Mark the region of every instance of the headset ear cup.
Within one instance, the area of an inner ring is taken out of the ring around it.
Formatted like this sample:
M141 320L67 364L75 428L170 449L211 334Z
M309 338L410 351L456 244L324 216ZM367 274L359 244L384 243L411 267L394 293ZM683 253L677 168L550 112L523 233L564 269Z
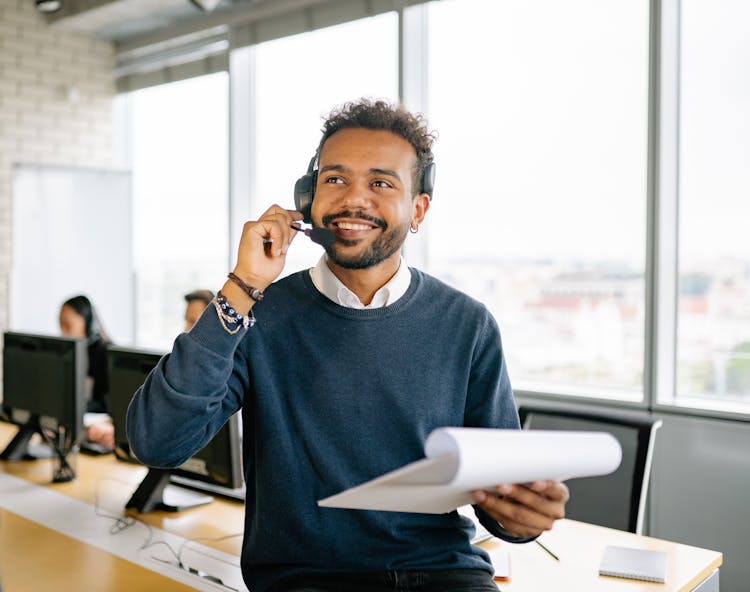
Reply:
M424 168L421 183L421 192L428 194L431 201L432 199L434 190L435 174L436 168L434 162L431 162Z
M317 171L315 167L317 155L314 155L309 162L307 173L297 180L294 187L294 198L296 210L303 214L303 221L306 223L311 223L311 209L317 181Z
M311 210L315 187L316 175L308 173L298 179L295 184L294 189L294 198L296 210L303 214L305 223L311 223Z

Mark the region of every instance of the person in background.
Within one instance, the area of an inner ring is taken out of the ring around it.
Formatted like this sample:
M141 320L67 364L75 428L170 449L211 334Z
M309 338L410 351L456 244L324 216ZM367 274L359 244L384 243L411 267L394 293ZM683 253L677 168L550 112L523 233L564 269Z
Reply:
M184 317L185 321L185 326L184 331L188 332L192 327L201 315L206 307L210 304L214 297L213 291L205 289L195 290L185 295L184 298L187 304Z
M87 383L87 399L86 412L91 413L108 413L108 403L109 383L107 361L107 348L111 341L103 328L96 311L89 298L83 295L78 295L68 299L62 304L59 315L59 324L61 332L64 336L85 339L87 343L88 358ZM114 438L112 424L107 420L86 426L86 439L108 448L114 448Z

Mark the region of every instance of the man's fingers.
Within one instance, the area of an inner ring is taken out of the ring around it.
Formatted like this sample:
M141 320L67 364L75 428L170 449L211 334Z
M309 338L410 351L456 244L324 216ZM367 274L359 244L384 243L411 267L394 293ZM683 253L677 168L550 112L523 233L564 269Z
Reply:
M560 503L564 500L562 491L555 490L551 492L549 487L540 493L521 485L512 485L509 493L504 494L505 500L510 500L527 507L554 520L564 518L564 504ZM547 493L551 493L554 497L550 497Z
M280 255L285 254L291 241L291 231L290 226L293 220L290 214L285 210L274 205L263 217L259 220L268 231L268 238L272 239L274 244L273 251L275 255Z
M569 498L569 492L568 487L563 483L558 481L550 480L548 481L535 481L528 485L528 488L537 493L549 499L563 502L567 502Z
M507 495L502 497L488 496L486 503L496 512L520 521L525 519L532 520L536 524L535 517L539 517L539 524L549 524L566 516L561 504L557 502L543 498L530 491L526 493L513 496Z
M536 508L524 505L513 498L505 497L500 498L492 495L487 495L485 500L480 504L481 508L501 524L507 530L518 536L535 536L544 530L550 530L558 517L540 511ZM552 513L551 509L547 508Z
M500 495L516 499L520 502L529 505L533 505L535 499L549 500L555 502L567 502L569 498L569 490L565 484L557 481L536 481L526 485L521 485L517 484L511 485L506 484L497 486L496 491Z
M524 523L516 522L510 518L506 517L501 520L497 520L500 525L508 532L517 537L531 537L538 536L542 531L549 530L549 528L535 528Z
M516 536L534 536L553 527L555 521L565 517L565 503L569 497L568 487L564 484L556 481L537 481L526 485L514 484L504 484L496 486L496 493L482 490L473 492L475 502L495 520L499 522L507 531Z
M234 273L250 285L263 290L278 277L285 263L285 257L291 243L297 232L291 228L292 224L303 220L303 214L294 210L288 210L278 205L272 205L256 220L246 222L243 227L238 253L238 258Z

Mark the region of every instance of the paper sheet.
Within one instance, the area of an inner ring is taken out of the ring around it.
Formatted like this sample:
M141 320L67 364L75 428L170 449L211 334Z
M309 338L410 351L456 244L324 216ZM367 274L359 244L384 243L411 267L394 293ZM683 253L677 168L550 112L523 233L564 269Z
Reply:
M610 434L603 432L584 432L447 427L434 430L425 443L426 458L414 462L360 485L319 501L319 506L330 507L428 513L445 513L472 502L471 491L477 489L490 489L499 484L527 482L550 479L562 481L572 478L609 474L619 466L621 459L620 443Z

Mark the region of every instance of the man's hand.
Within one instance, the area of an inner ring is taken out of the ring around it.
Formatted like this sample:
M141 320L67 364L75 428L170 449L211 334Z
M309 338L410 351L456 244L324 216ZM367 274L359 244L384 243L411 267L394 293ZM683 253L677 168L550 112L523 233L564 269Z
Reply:
M114 428L112 423L108 422L102 422L90 425L86 428L85 432L87 440L100 444L105 447L113 450L115 446L114 437Z
M569 498L569 492L566 484L556 481L537 481L527 485L498 485L495 492L479 490L473 492L474 502L501 525L511 535L517 537L527 537L538 536L541 532L551 529L555 521L565 517L565 505Z
M287 250L297 232L291 228L291 224L302 220L302 214L292 210L287 210L277 205L272 205L258 220L245 222L239 246L237 262L233 272L247 284L262 291L280 275L285 264ZM232 305L245 315L253 303L233 282L227 281L221 291Z

